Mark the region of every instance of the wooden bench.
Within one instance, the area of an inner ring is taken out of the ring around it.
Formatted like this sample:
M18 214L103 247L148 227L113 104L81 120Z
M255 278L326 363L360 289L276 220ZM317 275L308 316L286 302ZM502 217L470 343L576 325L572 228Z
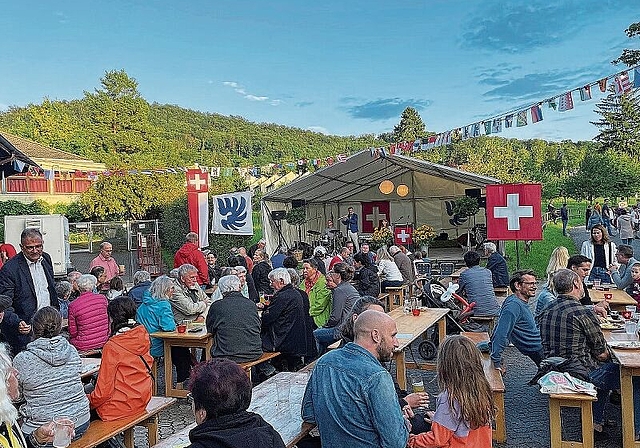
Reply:
M308 373L312 372L313 368L314 368L317 361L317 359L305 366L299 370L297 371L300 373Z
M244 369L247 374L251 381L251 373L252 367L256 366L277 357L282 353L279 352L264 352L261 357L255 360L242 363L237 363Z
M492 334L498 316L471 315L469 318L470 320L482 325L487 325L489 338Z
M79 351L78 353L81 358L84 357L93 357L93 358L97 357L101 357L102 352L101 349L92 349L94 350Z
M493 431L493 439L500 443L506 442L506 420L504 399L505 391L505 385L501 373L495 367L490 359L488 354L482 353L483 363L483 368L485 376L490 386L493 396L496 408L495 427ZM477 333L471 332L463 332L460 334L472 340L475 343L486 342L490 341L488 333L484 332Z
M549 401L550 423L550 432L551 448L573 447L594 448L594 435L593 420L592 403L597 398L586 394L549 394ZM580 408L581 412L581 420L582 442L566 441L562 439L561 407L573 407Z
M175 398L159 397L152 397L144 412L140 414L108 422L100 420L92 420L88 429L81 437L70 445L69 448L93 448L102 443L116 436L121 433L124 433L124 443L127 448L134 448L134 426L143 426L147 428L149 445L151 447L157 443L158 433L158 413L173 404L176 400Z
M387 304L388 304L387 311L389 312L397 307L401 307L404 305L405 285L401 286L392 286L386 287L386 293L388 293L388 297Z

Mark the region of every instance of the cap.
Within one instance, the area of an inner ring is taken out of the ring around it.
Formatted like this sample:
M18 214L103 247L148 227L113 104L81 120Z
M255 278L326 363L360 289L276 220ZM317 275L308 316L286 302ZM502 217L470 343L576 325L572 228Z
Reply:
M314 254L320 253L324 255L326 255L327 251L325 247L323 246L317 246L314 250Z
M9 296L5 295L0 295L0 312L4 312L4 311L12 306L12 300Z

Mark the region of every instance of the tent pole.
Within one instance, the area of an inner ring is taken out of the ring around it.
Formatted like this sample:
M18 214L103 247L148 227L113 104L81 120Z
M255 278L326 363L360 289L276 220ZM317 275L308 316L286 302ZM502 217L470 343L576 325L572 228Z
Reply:
M413 171L412 170L410 180L411 178L411 185L412 199L413 215L413 219L414 231L417 226L417 213L416 209L415 190L414 186L415 184L414 180L415 172Z

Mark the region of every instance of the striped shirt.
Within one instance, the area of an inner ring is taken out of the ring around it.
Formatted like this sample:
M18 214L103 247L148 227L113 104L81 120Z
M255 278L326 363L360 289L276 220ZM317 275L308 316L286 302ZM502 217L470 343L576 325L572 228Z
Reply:
M538 318L545 358L553 356L559 356L569 359L578 360L589 372L599 367L601 363L597 360L596 356L606 351L607 345L594 312L583 305L576 299L567 295L559 295L557 299L546 306Z

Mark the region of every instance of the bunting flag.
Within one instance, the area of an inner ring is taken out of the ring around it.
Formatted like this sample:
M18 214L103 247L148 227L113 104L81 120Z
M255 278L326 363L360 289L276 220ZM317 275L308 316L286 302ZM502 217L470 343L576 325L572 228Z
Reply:
M636 88L640 88L640 68L638 67L637 66L634 70L634 74L633 87Z
M522 110L524 111L519 111L517 114L517 119L516 126L519 127L526 126L527 124L527 114L526 110Z
M598 81L599 88L602 93L605 93L607 88L607 84L608 78L604 78Z
M202 176L200 169L192 169L187 171L187 190L188 208L190 231L198 234L200 247L205 247L209 246L208 237L209 201L208 200L208 183L209 175Z
M547 101L548 108L555 110L557 109L557 107L556 98L552 98Z
M502 118L497 118L493 120L492 125L492 132L494 133L498 133L502 132Z
M614 82L615 96L619 96L630 91L632 88L631 81L630 83L628 72L625 71L619 75L614 78Z
M505 116L505 128L511 128L513 124L513 114L508 114L510 115Z
M592 98L591 93L591 86L589 85L585 85L584 87L579 89L581 101L586 101L591 99Z
M470 138L471 132L471 127L469 124L467 127L466 125L463 129L462 139L465 140L469 138Z
M474 125L473 123L473 129L472 136L475 137L476 137L480 136L480 125L479 123L475 123Z
M574 105L573 104L572 94L571 92L567 92L559 97L559 101L558 110L560 112L562 112L573 109ZM533 118L533 111L532 113L532 120L535 124L536 121Z
M543 120L543 118L542 111L539 105L535 105L531 107L530 112L531 110L531 115L532 123L536 123Z
M338 162L346 162L347 158L346 154L338 154L336 157Z
M492 132L492 127L491 129L492 124L491 121L484 121L483 123L485 131L485 135L490 135Z

